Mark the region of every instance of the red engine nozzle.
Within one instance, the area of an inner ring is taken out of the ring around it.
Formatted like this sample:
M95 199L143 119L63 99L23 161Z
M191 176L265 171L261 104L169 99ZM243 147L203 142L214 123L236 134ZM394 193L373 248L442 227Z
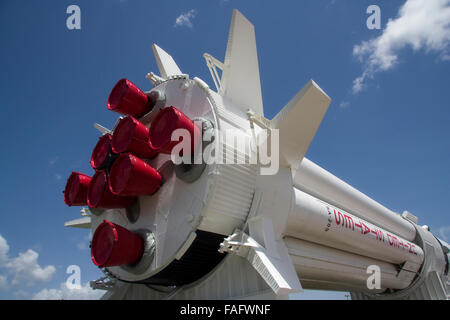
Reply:
M162 178L158 171L148 164L139 158L136 157L129 153L124 153L117 158L112 167L110 173L109 188L112 193L118 195L136 196L141 195L149 195L155 193L160 187L162 183Z
M156 101L152 95L148 96L141 90L137 86L127 79L120 79L117 83L112 90L109 96L107 103L107 108L110 110L121 114L130 115L137 118L142 116L151 111Z
M92 178L90 176L77 172L72 172L67 181L66 186L64 192L64 202L69 206L82 206L87 205L87 195L89 186Z
M111 144L112 138L111 134L105 134L99 138L99 140L93 150L91 157L90 163L93 168L97 170L102 170L109 166L112 159L112 155Z
M185 129L189 132L191 141L191 153L193 154L198 141L196 141L201 135L201 130L196 126L192 120L176 108L172 106L161 109L152 122L150 129L150 140L153 147L161 153L170 154L172 150L180 141L171 141L172 133L177 129Z
M91 247L91 257L94 264L102 268L105 267L118 266L126 264L133 264L139 261L143 254L144 246L144 242L142 238L136 234L118 225L104 219L103 223L98 226L93 237Z
M149 141L149 129L143 124L131 116L127 116L119 121L114 131L112 139L112 150L116 153L120 153L129 152L138 157L145 158L152 158L157 155L157 151L152 147Z
M131 197L119 196L111 193L108 187L108 182L107 175L105 171L97 171L93 177L89 186L87 197L87 203L89 207L102 209L106 209L125 208L130 206L136 202L137 198L135 197Z

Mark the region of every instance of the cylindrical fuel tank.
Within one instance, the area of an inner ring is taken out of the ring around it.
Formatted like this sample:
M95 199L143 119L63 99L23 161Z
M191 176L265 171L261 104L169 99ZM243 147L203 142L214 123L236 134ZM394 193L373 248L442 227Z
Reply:
M293 237L302 239L317 243L330 247L400 265L407 261L414 264L417 270L422 263L424 256L422 249L416 245L397 235L331 205L316 198L298 189L294 188L294 194L293 205L287 221L285 234Z
M408 221L402 218L401 216L385 207L343 181L306 158L304 158L300 164L294 175L293 182L295 187L340 208L380 226L410 241L415 240L416 231L414 226Z
M391 289L403 289L409 286L414 278L415 273L407 273L404 277L399 277L397 268L392 264L339 250L302 240L297 239L290 237L285 237L284 240L297 273L304 289L314 289L348 291L353 291L377 293L381 292L388 288ZM369 288L367 284L368 280L372 273L368 266L378 266L380 273L380 289L373 288Z

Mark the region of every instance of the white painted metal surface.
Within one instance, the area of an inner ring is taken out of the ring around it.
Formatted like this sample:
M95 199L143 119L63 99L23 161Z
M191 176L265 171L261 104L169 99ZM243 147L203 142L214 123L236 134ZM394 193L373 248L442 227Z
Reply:
M276 295L254 268L248 262L245 258L235 255L228 255L215 270L197 282L175 290L167 290L164 292L165 287L151 286L147 286L139 284L123 283L119 283L115 289L105 294L102 299L122 300L127 299L131 300L134 299L168 300L173 299L179 300L228 299L254 299L261 300L288 299L287 295Z
M84 217L82 218L81 218L65 222L64 226L69 227L86 229L90 229L91 227L91 217Z
M214 183L211 183L209 196L206 202L206 208L199 226L199 229L220 234L230 235L238 227L244 224L246 220L251 206L256 183L257 169L255 165L245 164L245 160L250 156L245 150L241 150L234 144L226 140L226 135L221 134L229 130L247 137L250 141L250 123L237 115L243 116L245 113L232 103L218 94L208 89L206 93L216 116L215 126L220 134L215 138L217 142L216 146L217 151L220 155L218 158L219 162L214 165L213 174L215 178ZM241 164L232 164L226 163L226 159L230 160L239 159Z
M301 285L296 275L286 248L283 241L275 242L273 235L272 225L270 228L266 228L266 232L270 230L269 234L272 235L271 239L267 239L266 246L263 246L250 236L240 231L236 232L229 237L225 239L221 246L220 251L234 254L246 258L253 267L266 282L276 295L285 295L290 293L294 293L302 291Z
M170 54L169 54L155 44L152 45L153 50L157 63L160 74L164 79L166 79L171 76L179 75L183 74L179 68Z
M304 157L294 175L294 186L299 189L353 214L367 220L388 230L410 241L414 240L416 233L413 224L403 218L367 196L306 158Z
M450 280L448 272L449 264L449 246L446 242L439 240L425 227L421 227L417 226L418 243L423 249L425 256L424 262L418 275L414 280L409 287L404 290L381 295L370 293L365 293L366 297L373 299L413 299L417 298L430 300L431 299L449 299L450 294L449 287Z
M423 227L416 228L420 238L420 245L424 248L425 260L418 276L414 279L409 287L403 290L389 293L377 294L373 292L366 292L355 290L351 292L352 299L366 300L371 299L385 299L420 300L450 300L450 279L448 271L448 263L450 256L449 244L442 240L439 240Z
M406 277L402 278L398 276L399 273L396 267L392 264L371 258L366 257L306 241L290 237L286 237L284 240L303 287L307 289L338 290L340 291L355 290L366 292L383 292L386 288L399 289L403 289L407 287L415 276L415 273L408 273ZM381 272L381 288L377 290L369 290L367 283L368 276L367 269L370 265L375 265L379 267Z
M106 134L111 133L111 130L108 129L101 125L97 123L94 123L94 128L95 128L103 134Z
M245 110L250 109L259 114L264 115L261 89L256 41L254 27L236 8L233 12L225 58L224 67L221 82L222 92L220 92L223 96L231 100L234 104L239 106Z
M397 299L408 300L450 300L450 281L448 276L440 274L437 272L431 272L425 279L422 285L413 291L409 292L409 294ZM355 291L357 290L348 290L351 291L351 296L353 300L368 300L387 299L380 295L368 295L368 293L363 290Z
M408 261L412 263L409 267L411 272L417 272L422 264L424 258L422 249L416 245L402 238L351 214L333 206L297 189L294 189L294 205L287 221L285 234L289 236L306 240L323 245L368 257L400 265Z
M203 55L205 59L208 68L209 68L211 76L213 80L216 87L217 92L222 92L221 78L218 73L217 68L218 68L223 72L224 68L224 64L215 58L211 55L207 53L204 53Z
M311 79L284 108L276 115L272 121L273 128L279 130L280 141L279 145L280 165L294 169L299 165L299 159L303 159L315 135L330 104L331 100L325 92Z

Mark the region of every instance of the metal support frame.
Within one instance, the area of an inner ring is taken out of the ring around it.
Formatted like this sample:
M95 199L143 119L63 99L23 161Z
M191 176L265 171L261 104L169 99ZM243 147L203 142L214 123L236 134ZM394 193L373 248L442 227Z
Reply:
M218 68L223 72L224 68L224 64L215 58L211 55L207 53L204 53L203 56L205 59L207 66L209 69L213 80L216 87L217 91L219 94L223 94L223 90L221 82L221 78L218 74L217 69Z

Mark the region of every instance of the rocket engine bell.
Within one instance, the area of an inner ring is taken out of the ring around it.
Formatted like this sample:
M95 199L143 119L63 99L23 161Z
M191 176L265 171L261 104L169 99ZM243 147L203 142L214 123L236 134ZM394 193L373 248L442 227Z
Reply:
M398 215L305 158L309 146L331 102L327 94L311 79L272 120L264 118L254 26L236 9L232 19L224 63L208 54L204 56L217 90L211 89L203 80L183 74L171 56L156 45L152 45L161 76L151 73L146 76L154 87L145 93L128 79L121 79L113 88L107 100L107 109L123 115L112 130L103 130L91 156L91 164L95 172L92 176L72 171L64 192L64 201L69 206L89 206L92 236L91 260L116 284L104 298L213 298L260 297L279 298L304 289L351 290L354 298L407 298L431 283L448 281L448 245L417 225L417 219L410 214ZM381 273L381 286L373 290L367 286L367 267L377 265ZM269 164L263 161L270 152L277 167L275 171L265 170ZM444 284L437 298L449 297ZM217 68L222 69L222 76L218 77Z

